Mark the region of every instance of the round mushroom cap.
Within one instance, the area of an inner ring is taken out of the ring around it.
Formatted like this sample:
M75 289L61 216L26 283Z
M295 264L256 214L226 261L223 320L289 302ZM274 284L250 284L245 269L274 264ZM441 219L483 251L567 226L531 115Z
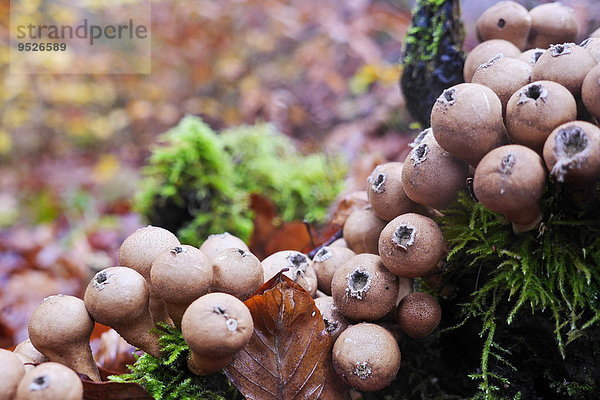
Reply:
M524 51L518 58L520 60L526 62L529 66L533 67L541 56L545 51L545 49L539 48L535 48Z
M505 214L513 214L538 202L543 194L546 182L546 170L542 159L536 152L524 146L518 145L507 145L494 150L484 157L476 169L474 179L474 192L480 202L490 210ZM528 222L512 221L524 224Z
M186 245L179 245L174 247L163 250L155 259L152 265L151 274L151 280L152 292L160 297L169 303L182 304L188 304L209 292L213 278L213 271L211 263L207 257L198 249L192 246Z
M533 81L545 80L557 82L565 87L576 97L580 95L583 82L589 71L597 65L597 62L589 51L572 43L565 43L553 45L541 55L537 62L533 67L531 77Z
M366 253L377 254L377 242L382 229L386 226L386 221L379 219L371 208L354 210L347 219L343 228L343 237L349 248L357 254Z
M492 39L481 43L471 50L466 58L464 68L464 78L466 83L470 83L478 66L485 63L498 54L511 58L517 58L521 55L521 50L511 42L501 39Z
M433 106L431 114L431 127L436 141L441 147L455 157L475 167L482 157L493 149L507 143L508 139L502 116L502 103L494 91L486 86L474 83L464 83L452 87L443 91Z
M218 254L229 248L235 248L244 250L249 252L250 250L244 241L237 237L227 232L210 235L199 248L212 262Z
M349 325L349 322L338 310L331 295L315 299L315 304L321 314L325 324L325 330L334 341Z
M202 357L221 358L229 356L237 352L248 343L253 333L253 322L251 313L244 303L235 297L224 293L210 293L198 299L191 304L183 315L182 324L182 335L192 351Z
M550 135L545 143L543 153L545 163L551 174L558 182L562 182L578 184L586 184L600 178L600 128L590 123L583 121L572 121L559 126Z
M352 250L342 247L324 246L317 252L313 258L313 266L317 275L318 285L318 289L327 295L331 295L331 281L336 270L348 260L356 255Z
M394 336L384 328L371 323L362 323L351 326L342 332L334 344L332 353L334 369L339 377L346 383L360 391L374 391L382 389L389 385L398 373L401 361L401 353Z
M34 363L38 364L49 361L47 357L42 354L39 350L34 347L30 340L31 339L27 339L17 345L14 350L15 353L19 353L27 356L31 358Z
M397 314L398 323L401 329L408 335L413 338L423 338L431 334L438 325L441 319L441 308L437 300L432 296L426 293L420 292L416 292L407 295L403 298L398 307Z
M83 396L83 386L80 378L75 372L59 363L49 362L39 365L27 372L19 384L15 400L81 400Z
M18 387L19 383L25 374L25 369L21 360L17 354L4 349L0 349L0 370L3 373L0 373L0 399L4 399L9 400L13 399Z
M482 41L493 39L503 39L512 43L521 50L525 49L531 26L531 18L526 8L519 4L513 1L501 1L488 8L476 21L476 27L478 35Z
M87 310L84 301L76 297L60 294L45 298L41 304L36 308L31 317L29 322L28 329L29 337L34 347L44 354L51 358L53 354L75 343L88 343L95 324Z
M146 282L141 274L130 268L124 267L111 267L98 272L93 278L86 289L84 297L86 308L94 320L105 325L121 324L137 318L148 312L149 291Z
M398 278L384 267L380 257L372 254L359 254L346 261L334 274L331 284L331 291L336 306L340 313L346 317L353 320L372 321L382 318L395 307L399 288Z
M574 97L566 88L556 82L548 81L537 81L524 86L514 93L509 100L506 113L506 125L509 136L514 143L526 146L541 154L547 138L556 127L562 124L575 119L577 115L577 105Z
M168 230L158 227L152 226L148 226L139 229L128 237L123 242L119 250L119 264L133 269L140 273L145 279L149 279L152 262L153 262L157 255L167 248L171 248L181 244L176 236Z
M234 248L230 248L225 250L218 254L213 263L213 274L212 291L222 292L230 294L240 299L244 300L252 295L264 282L264 272L262 264L253 254L246 250Z
M413 202L407 195L403 187L402 176L403 164L398 162L391 162L379 165L375 168L368 178L367 192L370 204L375 215L383 220L389 221L399 215L413 211L416 205Z
M588 112L600 120L600 65L597 65L587 74L582 86L582 100Z
M304 254L296 251L287 250L277 252L266 258L261 262L264 272L264 278L265 282L271 279L283 269L288 268L283 274L298 284L314 297L316 293L318 284L316 272L311 264L311 260Z
M589 51L596 61L596 62L600 62L600 38L595 38L591 37L583 41L580 45L583 48Z
M379 241L379 252L383 263L387 269L396 275L407 278L414 278L423 276L435 269L437 265L444 255L446 245L440 228L432 219L418 214L410 213L399 216L388 224L382 232Z
M573 9L558 2L543 4L533 8L529 12L531 19L531 28L528 43L528 47L548 48L550 45L558 43L572 42L576 39L579 29L577 20L575 17Z

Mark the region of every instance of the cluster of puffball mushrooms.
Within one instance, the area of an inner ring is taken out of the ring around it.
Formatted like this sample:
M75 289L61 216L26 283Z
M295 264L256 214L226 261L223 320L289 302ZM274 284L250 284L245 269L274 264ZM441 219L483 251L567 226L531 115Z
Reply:
M443 261L447 248L440 229L431 217L451 204L472 175L474 195L486 208L504 215L517 233L535 228L544 215L539 203L548 178L579 189L600 177L600 65L600 29L579 45L573 43L579 30L571 9L558 3L543 4L529 11L513 1L502 1L484 12L477 21L477 32L482 41L467 57L464 70L465 83L445 90L432 107L431 127L418 136L405 162L380 164L369 177L367 187L368 208L353 211L343 227L343 238L319 249L313 258L296 251L280 251L259 262L243 241L227 233L211 236L198 248L182 244L170 231L151 226L139 229L125 240L119 251L119 266L99 271L90 282L83 300L67 295L50 296L34 311L29 324L29 339L10 351L0 349L0 399L81 399L83 390L78 373L100 382L100 375L88 342L96 321L111 327L131 344L156 357L162 356L155 325L160 322L179 327L190 348L188 369L198 375L212 374L230 363L234 354L247 344L253 332L252 316L243 301L281 270L313 296L334 344L332 354L335 371L344 382L361 391L376 391L390 384L399 370L401 355L390 321L409 337L422 338L434 331L441 318L441 307L432 295L413 291L413 279L434 273Z

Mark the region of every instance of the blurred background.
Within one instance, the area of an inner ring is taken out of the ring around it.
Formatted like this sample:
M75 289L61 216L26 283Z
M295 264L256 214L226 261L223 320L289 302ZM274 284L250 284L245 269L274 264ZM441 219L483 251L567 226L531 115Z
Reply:
M315 152L342 157L345 167L339 196L364 187L365 178L377 163L404 158L409 143L418 128L404 108L398 85L403 37L409 25L414 0L204 0L152 1L152 74L146 75L9 75L8 25L9 1L0 1L0 72L3 86L0 92L0 347L8 347L25 339L28 317L43 297L58 293L80 295L92 274L99 269L117 264L117 249L126 236L147 222L132 201L140 190L144 168L160 134L174 127L186 115L198 116L215 132L245 124L271 123L274 130L286 136L301 154ZM562 2L574 8L581 23L581 38L600 25L600 6L596 0L572 0ZM465 50L475 47L474 20L494 1L461 1L467 34ZM545 1L519 1L529 9Z

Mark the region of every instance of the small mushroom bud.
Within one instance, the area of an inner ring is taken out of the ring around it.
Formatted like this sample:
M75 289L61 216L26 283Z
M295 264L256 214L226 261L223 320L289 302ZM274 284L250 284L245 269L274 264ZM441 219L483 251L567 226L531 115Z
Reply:
M473 83L466 83L457 85L445 90L436 101L431 112L431 126L435 139L441 147L455 157L466 162L475 167L482 157L493 149L507 143L508 140L502 117L502 104L497 95L488 87Z
M332 295L336 306L340 313L347 318L354 320L372 321L383 317L395 307L399 287L398 278L384 267L380 257L372 254L360 254L351 258L336 271L331 282Z
M600 38L595 38L591 37L583 41L580 45L583 48L589 51L596 61L596 62L600 62Z
M441 319L441 308L437 300L429 294L420 292L416 292L408 295L401 301L398 307L397 314L398 324L401 330L411 337L416 339L428 336L433 332L438 325Z
M146 280L148 287L151 287L150 274L152 263L158 254L160 254L163 250L174 247L180 244L176 236L167 230L159 227L151 226L138 229L138 230L125 239L119 250L119 261L120 265L131 268L141 274ZM163 322L170 323L170 319L167 311L165 302L159 297L151 293L149 303L150 312L155 323Z
M587 75L583 83L582 88L582 99L586 109L600 121L600 64L591 70Z
M210 235L203 243L200 247L200 250L213 262L217 255L229 248L235 248L250 251L244 241L233 235L227 232Z
M347 328L336 340L332 350L334 368L338 376L345 382L356 389L362 391L376 391L384 388L390 384L397 374L401 363L401 352L393 335L383 327L369 323L362 323Z
M213 277L213 270L209 259L197 248L187 245L179 245L161 252L154 260L151 270L151 278L152 292L165 301L169 315L176 327L180 328L183 314L187 308L193 301L209 292Z
M379 241L379 252L384 265L390 271L399 277L414 278L423 276L435 269L446 251L446 245L440 228L432 219L418 214L410 213L399 216L388 224L382 232Z
M236 297L223 293L210 293L196 300L189 306L182 319L182 334L191 351L188 366L193 373L203 375L216 372L231 361L231 357L248 343L253 333L253 321L249 309Z
M20 358L14 353L4 349L0 349L0 374L0 400L12 400L17 390L19 383L25 374L25 369Z
M427 206L439 209L443 209L449 206L456 198L458 193L466 184L466 180L469 175L469 166L462 161L452 156L441 147L432 135L429 139L423 141L417 146L413 148L405 160L402 175L403 186L406 193L412 201Z
M558 182L581 185L594 181L600 177L600 128L587 122L581 121L572 121L559 126L550 135L545 144L543 153L545 163L551 174Z
M386 221L379 219L371 208L359 209L352 212L345 222L343 229L343 236L349 248L357 254L366 253L377 254L377 241L382 230L386 226Z
M31 358L35 364L45 363L50 360L38 350L34 347L30 340L31 339L27 339L20 343L15 347L14 352L22 354L27 356Z
M316 294L318 283L316 273L312 265L310 260L306 255L296 251L279 251L266 258L261 262L264 272L264 278L265 282L272 278L283 269L288 269L284 274L305 289L313 298Z
M474 192L480 202L487 208L492 211L504 214L512 222L525 225L541 219L541 210L539 204L546 182L546 171L542 159L535 151L520 145L507 145L494 150L484 157L476 169L474 177Z
M86 289L84 299L86 307L91 316L98 322L111 327L121 335L128 343L139 348L155 357L161 357L161 347L158 340L158 334L154 332L155 327L149 312L148 305L149 291L144 277L132 269L124 267L111 267L98 272L94 277Z
M313 265L317 275L318 285L319 290L320 290L327 295L331 295L331 281L336 270L344 263L355 255L353 251L347 248L339 247L324 246L316 253L313 259Z
M504 115L505 113L507 104L511 96L519 89L523 86L528 84L531 80L532 67L525 62L514 58L508 58L501 56L496 56L478 67L473 77L472 82L484 85L493 90L499 98L502 104Z
M349 326L349 322L338 310L331 295L315 299L315 304L321 314L325 324L325 330L330 337L334 340Z
M246 250L234 248L230 248L223 251L216 256L213 262L213 274L212 291L228 293L242 300L249 298L264 282L264 271L261 263L253 254Z
M501 1L490 7L477 19L476 27L479 38L483 41L494 39L503 39L512 43L521 50L525 49L531 25L531 18L526 8L519 4L513 1Z
M553 129L560 125L576 118L577 114L577 106L574 96L564 87L557 83L549 81L536 81L521 88L512 95L508 102L506 116L506 125L510 138L514 143L526 146L541 154L546 140Z
M95 324L88 312L83 301L76 297L64 295L55 295L47 298L36 308L30 319L28 329L30 339L32 344L51 361L60 363L81 374L87 375L94 381L101 381L98 368L93 357L89 342Z
M576 98L580 95L583 82L589 71L596 66L597 62L589 51L572 43L554 44L540 56L537 62L533 67L531 77L533 81L545 80L557 82L567 88Z
M574 41L577 36L579 30L577 20L575 17L573 9L558 2L552 2L554 3L542 4L530 10L529 14L531 18L531 28L528 43L528 47L548 48L552 44L568 42Z
M520 60L525 62L531 67L533 67L541 56L545 51L545 49L539 48L535 48L533 49L529 49L522 53L521 54L518 58Z
M410 198L406 194L403 188L402 175L403 164L398 162L391 162L384 164L378 165L368 178L367 192L370 204L375 215L383 220L389 221L397 216L414 210L416 206Z
M83 385L80 378L74 371L59 363L52 362L48 362L39 365L33 369L27 372L19 384L15 400L81 400L83 396Z
M471 51L467 56L464 67L464 78L466 83L470 83L478 66L485 63L493 57L499 54L503 55L504 57L517 58L520 56L521 52L519 48L510 42L502 39L492 39L481 43L471 50Z

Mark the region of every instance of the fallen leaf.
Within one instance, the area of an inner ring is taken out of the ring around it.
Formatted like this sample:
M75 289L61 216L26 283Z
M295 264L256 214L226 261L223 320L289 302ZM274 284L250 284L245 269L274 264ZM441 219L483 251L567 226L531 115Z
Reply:
M331 350L332 344L326 332L322 317L310 295L298 285L281 273L263 285L246 303L254 319L254 333L248 345L234 356L233 362L223 370L227 376L247 400L309 400L313 399L332 400L348 399L348 392L333 374L331 362Z
M103 381L101 382L94 382L86 379L82 379L83 389L84 389L83 400L150 400L152 398L143 387L135 383L121 383L105 381L110 375L114 375L115 372L100 368L100 374Z

